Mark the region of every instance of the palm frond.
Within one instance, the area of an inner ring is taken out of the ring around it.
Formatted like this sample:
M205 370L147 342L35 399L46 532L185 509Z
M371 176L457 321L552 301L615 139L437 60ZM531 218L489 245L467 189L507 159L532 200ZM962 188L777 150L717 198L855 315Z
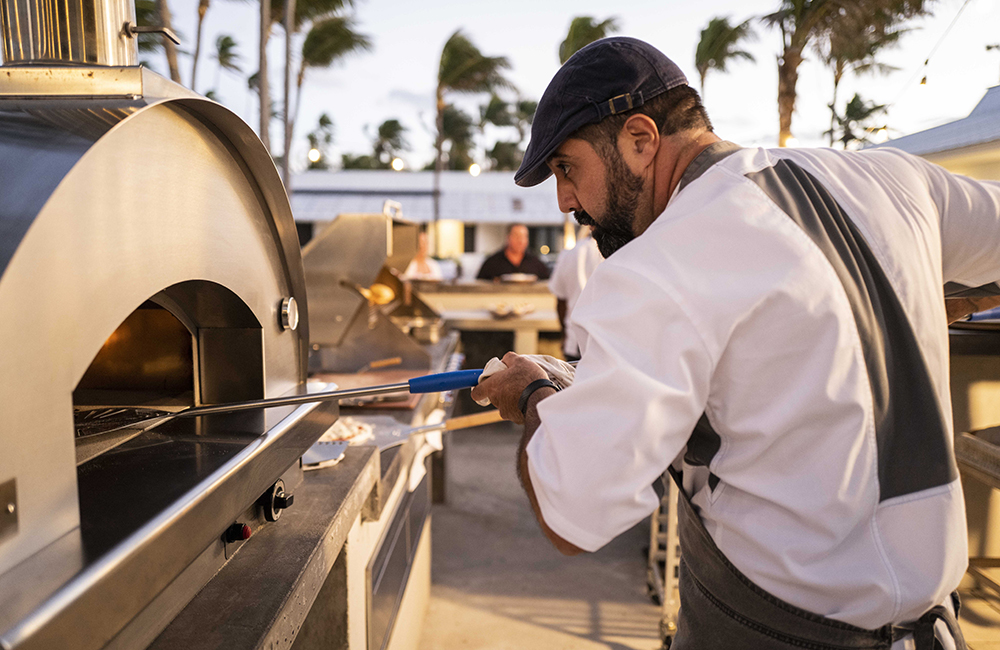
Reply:
M440 90L464 93L488 92L500 89L514 89L513 85L501 72L512 67L506 56L489 57L483 54L459 29L448 40L443 47L439 66L438 83Z
M235 72L242 72L238 62L242 57L237 51L238 45L234 38L230 35L224 34L218 37L216 41L216 53L213 58L217 60L221 68Z
M355 4L354 0L296 0L294 32L299 32L303 26L318 19L336 14L348 8L353 8ZM285 0L271 0L271 17L272 23L283 23L285 4Z
M600 22L590 16L579 16L572 19L566 37L559 46L559 53L560 63L564 63L575 53L587 45L619 31L619 25L617 17L612 17Z
M479 124L480 128L484 128L488 124L492 124L499 127L510 126L514 124L514 116L511 110L511 105L496 94L492 94L486 104L480 107L480 119Z
M755 40L757 36L751 25L751 19L737 25L731 25L728 17L717 17L711 19L705 29L702 30L699 42L696 48L695 61L695 66L703 82L709 71L714 70L721 72L726 72L730 62L737 59L751 61L755 61L754 57L750 52L737 48L744 41Z
M302 68L315 67L328 67L335 61L349 55L373 50L373 43L369 37L354 30L355 24L352 18L336 16L319 20L312 25L302 45Z

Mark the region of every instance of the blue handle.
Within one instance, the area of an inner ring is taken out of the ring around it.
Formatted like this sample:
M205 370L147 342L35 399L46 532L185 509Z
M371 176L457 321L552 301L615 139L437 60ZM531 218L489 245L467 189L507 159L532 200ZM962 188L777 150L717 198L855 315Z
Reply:
M482 373L482 369L474 369L440 373L410 379L408 383L410 393L428 393L473 387L478 384L479 377Z

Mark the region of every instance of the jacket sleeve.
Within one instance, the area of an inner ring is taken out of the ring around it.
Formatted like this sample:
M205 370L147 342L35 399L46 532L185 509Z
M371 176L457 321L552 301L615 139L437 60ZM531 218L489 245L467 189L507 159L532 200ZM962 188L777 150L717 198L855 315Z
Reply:
M652 484L683 449L707 402L713 363L695 327L665 289L631 269L605 262L595 272L576 306L573 317L585 332L584 353L573 386L538 403L542 423L527 446L529 474L545 523L562 538L585 550L594 551L650 514L659 503Z
M967 296L1000 295L1000 224L1000 183L992 181L980 181L951 173L938 166L914 157L914 162L925 177L940 218L943 278L946 296Z

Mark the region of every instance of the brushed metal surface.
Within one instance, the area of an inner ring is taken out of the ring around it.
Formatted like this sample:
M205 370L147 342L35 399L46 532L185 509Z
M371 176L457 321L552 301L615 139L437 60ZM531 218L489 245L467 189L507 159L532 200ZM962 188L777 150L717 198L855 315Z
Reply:
M13 67L5 66L0 68L0 97L21 97L62 96L135 98L143 95L142 69L138 67L100 67L92 66L70 67Z
M18 517L17 484L16 479L12 478L0 484L0 540L1 540L16 533L18 528Z
M67 66L52 66L32 65L28 66L0 66L0 98L34 100L49 98L93 98L134 100L144 98L140 105L149 105L154 98L197 98L201 96L141 66L122 67L81 65ZM93 109L93 105L78 105L79 109Z
M960 433L955 440L955 455L961 469L968 471L973 470L989 484L1000 489L1000 426L968 433Z
M401 331L390 319L377 309L369 311L367 304L363 304L354 315L344 336L342 344L335 346L315 346L310 359L311 368L315 371L346 373L355 373L377 359L397 357L401 360L393 368L426 370L430 368L430 355L426 349Z
M136 24L134 0L92 0L85 2L74 0L0 0L0 33L4 64L41 63L73 63L112 66L133 66L138 64L137 40L124 29L125 24Z
M418 243L418 236L420 228L418 224L397 219L393 219L392 224L392 244L391 253L385 261L385 265L401 274L405 271L410 262L417 253Z
M407 583L421 533L430 510L429 485L429 472L423 478L415 490L404 495L377 549L366 569L368 629L368 650L384 650L390 640L399 606Z
M308 242L302 250L303 262L310 303L309 325L311 343L322 346L336 346L341 344L352 320L366 301L352 286L367 288L373 284L390 252L390 237L391 221L383 214L341 214Z

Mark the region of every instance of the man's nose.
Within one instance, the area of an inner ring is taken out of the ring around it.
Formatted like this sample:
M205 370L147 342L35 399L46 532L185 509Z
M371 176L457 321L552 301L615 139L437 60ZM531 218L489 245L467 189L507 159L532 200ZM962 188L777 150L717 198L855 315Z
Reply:
M557 200L561 212L566 213L580 210L581 208L571 184L564 180L557 178Z

